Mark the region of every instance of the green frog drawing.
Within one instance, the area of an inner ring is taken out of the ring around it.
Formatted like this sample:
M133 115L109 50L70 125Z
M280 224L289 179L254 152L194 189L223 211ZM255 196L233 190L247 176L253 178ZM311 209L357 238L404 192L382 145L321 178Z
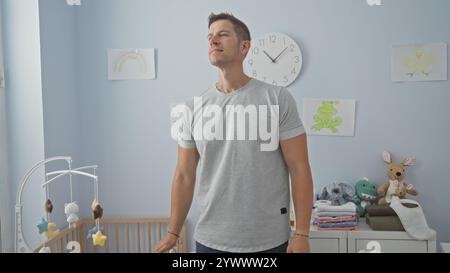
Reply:
M338 132L339 131L335 128L338 126L342 124L342 119L340 117L332 118L337 114L337 110L334 106L339 104L339 101L323 101L321 106L318 108L317 113L313 118L316 123L311 128L315 131L319 131L322 129L329 129L334 133Z

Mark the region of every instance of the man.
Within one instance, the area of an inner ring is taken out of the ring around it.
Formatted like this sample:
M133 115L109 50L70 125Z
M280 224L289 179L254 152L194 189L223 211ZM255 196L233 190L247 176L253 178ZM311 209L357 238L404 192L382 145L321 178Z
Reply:
M198 199L200 214L194 235L197 252L309 252L309 232L313 194L312 178L308 160L307 141L305 132L297 111L295 100L287 89L270 85L246 76L243 71L243 62L250 48L250 34L246 25L230 13L210 14L209 21L208 46L210 63L219 69L219 79L215 86L201 95L201 106L216 105L225 113L230 105L278 106L277 111L272 111L270 117L276 117L277 140L275 149L261 149L262 140L234 140L234 134L225 133L228 138L179 140L177 165L173 179L171 198L171 217L167 235L155 247L154 252L165 252L174 247L180 231L190 208L194 192L197 165L200 161ZM290 200L289 175L290 173L296 224L295 232L290 236L289 219L289 206ZM186 127L191 129L202 123L196 110ZM245 129L251 134L250 120ZM240 126L231 126L226 128L236 128Z

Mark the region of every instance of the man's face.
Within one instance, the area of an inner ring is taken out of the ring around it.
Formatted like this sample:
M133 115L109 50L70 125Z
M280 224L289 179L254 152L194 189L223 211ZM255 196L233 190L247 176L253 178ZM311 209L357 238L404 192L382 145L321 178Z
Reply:
M235 31L232 23L227 20L218 20L211 24L208 35L208 49L209 59L212 65L220 67L224 67L228 64L235 62L242 62L244 59L248 51L249 43L248 41L244 42L240 42Z

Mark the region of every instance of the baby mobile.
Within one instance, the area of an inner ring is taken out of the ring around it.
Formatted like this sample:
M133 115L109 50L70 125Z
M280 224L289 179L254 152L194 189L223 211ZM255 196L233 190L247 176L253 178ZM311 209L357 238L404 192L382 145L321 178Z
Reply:
M39 234L45 236L47 240L53 238L58 235L60 229L56 229L56 224L51 222L50 214L53 212L53 204L50 198L49 188L50 183L62 176L69 174L70 184L70 203L66 203L64 206L64 210L68 224L68 229L76 228L77 223L79 220L78 214L80 210L76 201L73 201L73 192L72 175L77 174L90 177L94 179L94 200L92 204L92 210L95 223L94 228L90 229L87 238L93 240L93 246L104 246L107 239L107 236L102 233L103 229L100 226L100 220L103 215L103 209L98 201L98 176L95 175L95 168L98 166L89 166L72 170L54 171L56 172L47 173L47 181L42 186L45 190L45 198L46 200L44 205L45 213L45 217L41 217L41 219L37 226ZM76 250L71 252L74 253L79 252L79 242L72 241L67 244L70 249L74 246ZM51 251L44 241L43 246L39 251L41 253L50 253ZM94 168L94 175L80 171L81 169L85 169L87 168ZM58 174L57 176L49 180L48 181L48 176Z

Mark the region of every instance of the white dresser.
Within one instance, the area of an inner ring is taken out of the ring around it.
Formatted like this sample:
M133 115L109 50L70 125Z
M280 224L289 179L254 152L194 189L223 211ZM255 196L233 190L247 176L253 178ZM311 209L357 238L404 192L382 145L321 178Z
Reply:
M436 253L436 238L422 241L420 240L416 240L410 236L404 231L376 231L371 229L365 222L365 218L361 218L359 222L357 231L328 231L318 230L315 226L311 225L310 234L310 244L311 252L316 253L355 253L366 250L369 242L373 242L369 246L370 250L373 243L379 245L381 252L390 253Z

